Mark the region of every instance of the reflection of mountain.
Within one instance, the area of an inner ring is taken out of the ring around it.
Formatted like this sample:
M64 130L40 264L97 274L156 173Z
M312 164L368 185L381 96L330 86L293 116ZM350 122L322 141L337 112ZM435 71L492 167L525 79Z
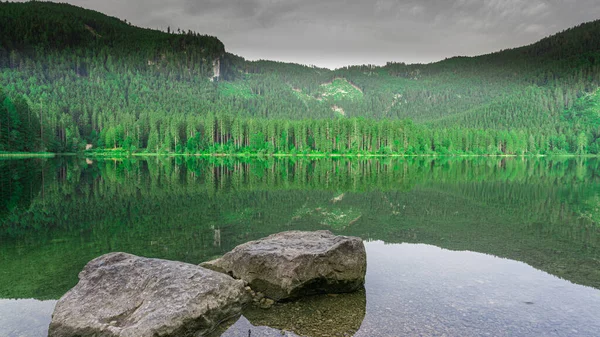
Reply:
M98 161L90 166L82 160L49 161L42 197L40 176L25 178L25 184L33 185L29 206L15 208L9 217L0 218L0 266L0 298L20 298L57 299L77 282L77 274L88 261L106 252L123 251L138 255L199 263L225 253L241 243L289 229L313 230L330 229L336 233L389 242L426 243L450 249L482 252L525 262L537 268L577 283L600 288L600 230L592 212L600 191L600 162L596 160L566 159L438 159L362 160L324 159L313 161L297 159L267 159L263 161L182 158L170 159L151 158L147 160L119 161Z
M352 336L360 327L365 317L366 311L366 298L365 289L352 293L346 294L311 296L292 302L279 303L269 310L266 310L251 306L244 311L243 315L245 319L241 319L224 333L224 337L238 336L240 332L246 332L246 336L281 335L281 331L292 332L297 335L314 337L327 336Z

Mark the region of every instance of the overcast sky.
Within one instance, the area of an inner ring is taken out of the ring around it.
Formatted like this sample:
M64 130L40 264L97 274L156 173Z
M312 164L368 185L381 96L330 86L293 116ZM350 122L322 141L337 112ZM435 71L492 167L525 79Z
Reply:
M459 55L477 55L532 43L544 37L584 22L600 19L600 0L374 0L370 1L356 0L60 0L76 5L96 10L127 20L138 26L166 29L169 25L172 29L179 28L217 36L225 45L228 51L250 59L271 59L334 68L352 64L383 64L388 61L412 63L425 63Z

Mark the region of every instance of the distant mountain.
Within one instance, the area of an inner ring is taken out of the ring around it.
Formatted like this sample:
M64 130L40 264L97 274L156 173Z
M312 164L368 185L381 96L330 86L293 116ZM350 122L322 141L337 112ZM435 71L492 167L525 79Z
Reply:
M35 1L23 3L0 3L0 67L22 68L28 61L44 63L57 62L70 62L73 70L79 75L86 76L88 68L103 66L109 71L125 71L132 68L138 70L152 66L158 69L166 69L191 72L195 74L212 74L214 60L221 58L225 52L224 45L215 37L201 35L190 31L167 33L156 30L139 28L119 19L96 12L67 4ZM60 60L53 60L52 54L61 56Z
M600 84L600 21L587 23L544 39L532 45L475 57L456 57L430 64L390 63L382 67L364 65L332 70L273 61L249 61L229 53L217 38L190 32L152 30L135 27L124 21L72 5L34 1L25 3L0 3L0 86L9 97L23 96L35 118L42 121L38 148L56 151L74 151L90 144L99 147L130 147L182 151L193 138L196 148L231 145L237 151L251 143L251 133L258 133L255 146L277 148L275 139L301 137L316 144L317 133L342 119L385 120L410 120L420 127L439 130L462 129L480 130L484 133L511 131L531 135L529 142L540 152L556 151L575 152L584 134L588 150L600 145L600 131L594 118L596 91ZM300 132L282 131L284 126L271 126L263 120L274 120L276 125L311 119L324 125ZM6 113L4 123L0 120L0 151L9 134L10 117L28 113ZM507 146L499 144L501 137L489 136L497 144L482 147L505 153ZM573 112L582 100L592 101L584 114ZM421 151L438 151L440 146L420 145ZM396 151L390 140L382 143ZM234 141L238 132L243 141ZM532 145L522 150L530 153ZM436 142L423 140L423 144Z
M552 80L561 75L565 75L571 70L582 67L589 68L600 66L600 24L600 20L592 22L585 23L541 40L531 45L475 57L455 57L439 62L426 65L406 65L394 63L387 64L386 69L395 69L398 73L406 76L415 69L421 68L428 76L450 71L454 72L459 71L463 74L477 75L481 71L492 71L499 75L522 78L524 74L515 74L514 71L525 71L528 76L543 71L552 72L554 78L545 78L545 80ZM538 84L545 84L543 81ZM406 68L406 72L401 71Z

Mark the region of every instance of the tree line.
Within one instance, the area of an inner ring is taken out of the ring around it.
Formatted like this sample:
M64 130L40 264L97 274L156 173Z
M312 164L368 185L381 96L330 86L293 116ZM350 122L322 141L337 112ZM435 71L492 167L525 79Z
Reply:
M479 129L458 127L442 127L432 128L406 120L380 120L360 118L309 119L297 120L253 118L210 112L206 115L177 114L156 119L152 114L142 114L137 118L132 116L117 123L103 126L97 134L93 129L91 143L78 144L76 136L67 129L53 127L51 121L43 115L43 110L32 112L25 98L17 96L13 101L0 90L0 151L25 152L39 151L61 143L71 144L71 151L78 151L84 146L100 149L121 149L127 152L174 153L253 153L268 154L287 153L306 154L317 153L340 154L396 154L400 155L429 154L529 155L542 154L598 154L600 150L600 140L582 132L533 132L527 129L511 130Z
M174 116L157 120L141 119L129 124L107 127L99 135L96 146L103 149L121 148L130 152L141 150L154 153L261 153L266 154L289 153L307 154L314 153L344 154L457 154L522 155L574 153L578 154L599 153L600 141L592 142L585 133L536 133L526 130L490 130L455 127L451 128L431 128L405 120L379 120L355 118L286 120L249 118L209 112L207 116Z

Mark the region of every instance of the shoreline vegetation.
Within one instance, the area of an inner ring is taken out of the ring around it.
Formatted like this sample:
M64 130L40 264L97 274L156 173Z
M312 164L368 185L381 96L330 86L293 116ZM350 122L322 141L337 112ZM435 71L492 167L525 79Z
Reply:
M53 153L49 152L37 153L9 152L0 152L0 159L53 158L59 156L81 156L87 158L98 158L113 159L137 157L217 157L284 158L292 157L307 158L400 158L423 157L460 158L479 158L483 157L496 158L533 158L550 157L595 158L600 157L600 155L594 154L574 154L570 153L544 154L476 154L462 153L442 154L438 153L416 154L394 153L390 154L372 153L292 153L255 153L249 152L227 153L218 152L198 153L145 152L129 152L122 150L99 150L94 151L86 151L74 153Z
M58 155L64 155L62 154L53 153L47 152L34 152L30 153L24 152L0 152L0 159L7 158L19 159L26 158L53 158Z

